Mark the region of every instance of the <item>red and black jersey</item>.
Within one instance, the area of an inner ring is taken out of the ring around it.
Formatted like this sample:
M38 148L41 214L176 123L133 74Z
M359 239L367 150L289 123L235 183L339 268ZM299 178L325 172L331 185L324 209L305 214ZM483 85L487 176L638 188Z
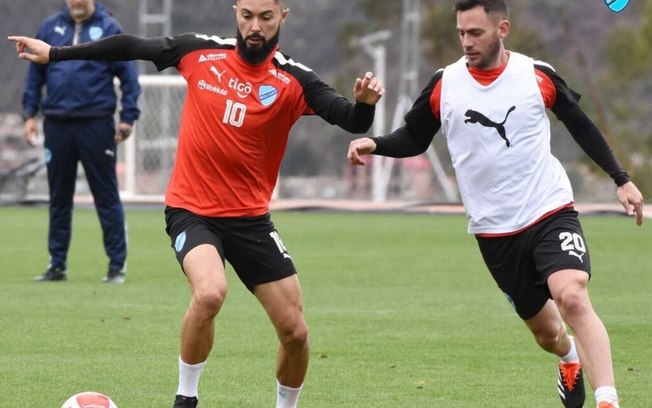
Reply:
M159 70L174 66L187 81L187 95L182 112L176 161L166 195L166 205L182 208L204 216L221 217L255 216L267 213L291 127L303 115L319 115L327 121L353 133L363 133L372 125L374 108L363 103L353 104L325 83L310 69L277 50L261 64L253 65L244 61L237 52L235 39L195 34L185 34L174 37L147 39L123 35L76 47L53 49L50 60L67 59L144 59L153 61Z

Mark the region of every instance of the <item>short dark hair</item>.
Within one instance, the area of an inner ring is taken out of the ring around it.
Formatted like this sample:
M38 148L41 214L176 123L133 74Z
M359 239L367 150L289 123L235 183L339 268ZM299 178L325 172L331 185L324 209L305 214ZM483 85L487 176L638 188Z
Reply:
M285 5L285 1L283 0L273 0L274 2L274 3L278 4L280 3L283 8ZM239 1L240 0L235 0L236 5Z
M469 10L478 6L482 6L487 14L494 13L500 14L505 18L509 18L509 9L508 0L455 0L454 8L456 12Z

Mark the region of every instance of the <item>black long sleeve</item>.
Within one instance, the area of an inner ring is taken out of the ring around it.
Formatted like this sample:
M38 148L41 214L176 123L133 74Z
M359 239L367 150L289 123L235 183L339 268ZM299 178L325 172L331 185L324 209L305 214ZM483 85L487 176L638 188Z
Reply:
M537 69L541 70L551 79L557 90L557 97L551 110L566 127L573 138L586 154L612 178L618 187L630 181L629 175L624 170L620 164L598 128L578 104L580 95L570 89L559 75L546 65L537 65Z
M441 126L439 119L434 116L430 101L432 94L437 83L441 79L443 72L441 70L434 74L415 102L410 110L405 117L405 122L404 126L387 135L372 138L376 144L376 148L373 154L391 157L400 158L415 156L425 152Z
M164 37L148 38L143 38L132 35L124 34L119 34L94 41L76 45L75 46L51 47L49 55L50 62L79 59L80 60L90 60L92 59L110 61L144 60L153 61L158 64L161 63L162 52L167 47L167 39Z
M340 95L333 89L321 81L317 81L304 90L309 105L314 109L315 113L331 124L336 125L349 132L354 133L364 133L370 128L373 122L375 113L375 106L360 102L351 103L348 99ZM316 91L315 88L321 88Z
M346 131L353 133L363 133L369 130L373 122L375 114L375 106L360 102L355 102L352 109L350 109L350 103L346 98L339 98L331 104L329 117L336 118L336 124ZM345 101L349 106L344 106Z
M332 125L336 125L349 132L354 133L364 133L370 128L373 122L375 113L375 106L360 102L351 102L343 96L338 94L336 90L321 80L314 72L292 66L285 68L294 75L302 84L306 101L315 114L322 118Z

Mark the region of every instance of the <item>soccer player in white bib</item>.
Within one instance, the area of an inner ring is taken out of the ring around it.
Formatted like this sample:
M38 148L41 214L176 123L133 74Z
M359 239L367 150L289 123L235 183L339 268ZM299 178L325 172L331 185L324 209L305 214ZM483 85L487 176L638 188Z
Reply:
M550 109L567 128L576 142L615 182L617 196L629 215L635 215L638 226L643 222L643 197L619 163L599 130L578 105L579 95L570 89L550 65L505 49L503 42L510 30L509 12L506 0L456 0L457 29L464 53L459 60L436 72L405 117L405 124L388 135L357 139L350 143L348 158L353 165L365 165L362 155L373 154L399 158L418 155L425 151L438 131L446 138L468 220L468 232L475 235L484 260L497 284L530 330L540 347L560 357L557 386L563 405L568 408L583 407L585 399L583 372L587 373L599 408L619 408L608 333L592 307L587 290L591 272L589 253L576 212L571 184L560 162L551 154L550 143L551 134L546 109Z

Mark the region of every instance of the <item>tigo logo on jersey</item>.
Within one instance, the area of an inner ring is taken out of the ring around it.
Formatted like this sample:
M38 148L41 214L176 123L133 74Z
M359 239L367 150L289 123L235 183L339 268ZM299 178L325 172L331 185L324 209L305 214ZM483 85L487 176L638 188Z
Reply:
M252 85L248 82L244 83L240 82L240 80L236 78L231 78L228 83L229 88L234 89L239 97L243 99L248 97L252 90Z
M263 106L267 107L273 104L276 100L278 96L279 92L275 87L267 85L263 85L259 87L258 97L260 101Z
M629 2L629 0L604 0L606 5L608 6L610 10L617 13L625 9Z

